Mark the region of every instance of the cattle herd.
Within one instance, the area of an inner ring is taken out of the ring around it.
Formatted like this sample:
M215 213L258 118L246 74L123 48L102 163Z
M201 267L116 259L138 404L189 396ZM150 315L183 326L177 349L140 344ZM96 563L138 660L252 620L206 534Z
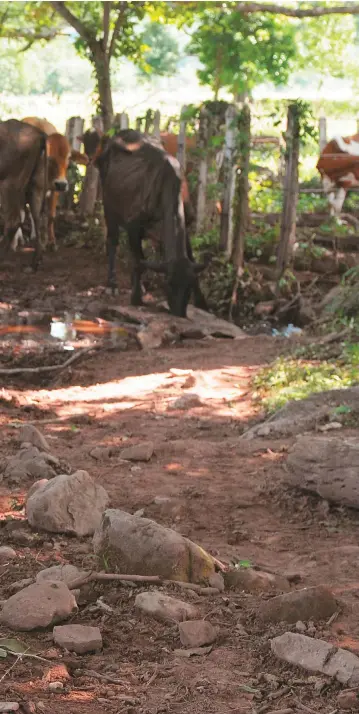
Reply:
M43 245L56 248L54 224L59 193L68 189L67 172L70 161L85 165L91 162L98 168L101 180L104 212L107 232L108 278L107 286L114 294L117 290L115 259L120 227L127 232L133 265L131 299L132 304L139 305L142 299L141 277L146 268L165 273L168 304L172 313L185 318L188 303L192 293L196 306L206 309L205 301L199 285L198 274L206 266L195 263L189 239L188 226L193 216L187 181L176 158L178 146L177 136L163 132L159 140L130 129L121 130L111 137L91 128L80 137L84 147L84 153L71 149L68 139L47 121L34 117L27 117L20 121L12 119L0 123L0 197L4 226L4 235L0 245L0 261L11 246L15 249L21 237L27 210L32 226L31 236L34 242L32 268L36 270L40 262ZM333 215L339 215L348 189L359 185L359 135L352 137L337 137L324 148L317 164ZM161 262L155 263L146 261L143 252L142 241L149 234L157 236ZM193 148L196 139L186 138L187 148ZM188 162L186 176L194 168Z

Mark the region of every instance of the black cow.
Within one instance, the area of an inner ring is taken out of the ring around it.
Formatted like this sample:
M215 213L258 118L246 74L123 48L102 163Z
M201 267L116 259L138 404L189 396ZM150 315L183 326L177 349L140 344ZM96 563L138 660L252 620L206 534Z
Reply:
M4 238L0 246L0 256L3 257L18 234L22 223L23 211L27 203L30 207L35 229L35 249L32 266L36 271L41 257L41 242L42 218L45 200L47 163L46 144L46 135L39 129L14 119L0 122L0 201L5 224L4 229Z
M142 302L141 275L146 268L165 273L167 280L167 296L170 309L174 315L185 317L188 303L193 290L196 306L205 307L205 301L200 289L197 275L204 267L194 263L191 249L186 232L183 204L181 193L181 180L179 163L171 157L158 145L153 145L150 139L133 130L120 130L114 138L103 140L94 163L99 169L101 178L105 218L107 229L108 275L108 287L115 291L117 287L115 261L120 226L126 230L133 259L131 303L138 306ZM164 261L160 264L145 262L142 247L142 242L147 232L154 230L159 235Z

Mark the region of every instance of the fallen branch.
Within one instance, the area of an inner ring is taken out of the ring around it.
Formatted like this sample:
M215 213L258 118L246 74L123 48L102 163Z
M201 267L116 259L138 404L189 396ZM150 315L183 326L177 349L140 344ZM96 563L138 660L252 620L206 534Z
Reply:
M0 369L0 376L8 376L20 374L35 374L46 373L54 371L58 371L64 369L72 364L86 354L95 350L100 348L99 347L91 346L92 347L85 348L76 353L63 363L59 365L52 365L40 367L32 368L22 368L22 367L6 369Z
M126 574L118 574L95 572L91 572L69 583L67 587L71 590L78 589L91 582L121 581L139 583L145 583L161 585L173 585L183 589L193 590L201 594L219 594L219 589L212 587L203 587L198 584L187 582L163 579L158 576L130 575Z
M316 344L323 345L329 344L337 341L342 339L350 334L350 328L346 328L339 332L334 332L327 335L318 341Z
M93 670L81 669L81 676L87 676L114 684L123 685L121 686L125 686L129 683L121 679L118 679L109 675L104 674L97 672Z

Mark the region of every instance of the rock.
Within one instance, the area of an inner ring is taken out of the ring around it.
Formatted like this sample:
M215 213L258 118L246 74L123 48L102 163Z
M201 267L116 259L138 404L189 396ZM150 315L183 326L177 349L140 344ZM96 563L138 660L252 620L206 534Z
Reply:
M159 591L156 590L143 592L137 595L135 599L135 607L144 613L158 620L173 623L173 621L180 622L198 618L199 614L198 610L192 605L175 598L166 595Z
M56 474L54 467L59 466L59 460L50 454L45 452L40 452L36 446L30 445L29 447L23 448L13 457L9 459L4 472L4 478L11 484L18 484L29 478L53 478Z
M266 622L282 622L295 623L299 620L306 621L312 620L320 621L328 618L336 612L337 608L337 604L335 599L330 590L322 586L317 586L293 591L286 594L277 596L261 603L257 612L259 619Z
M158 495L160 496L155 496L154 500L153 498L153 503L156 505L161 505L168 504L171 500L171 498L167 496L162 496Z
M105 556L109 570L129 574L157 575L165 579L177 580L196 583L208 582L209 577L215 572L214 559L199 546L176 532L148 519L135 516L120 510L108 509L104 514L100 525L94 536L94 551L102 560Z
M77 611L76 599L63 582L41 582L29 586L13 595L6 601L0 614L0 621L4 626L17 631L27 631L39 628L44 628L67 619L73 612Z
M217 630L208 622L204 620L192 620L190 621L186 621L180 622L178 626L179 628L180 639L183 646L188 647L199 647L211 644L217 639Z
M32 495L39 487L44 485L44 484L48 483L48 479L44 478L46 479L40 479L35 482L30 488L27 493L25 497L25 505L29 499Z
M90 451L90 455L94 460L101 461L106 461L110 459L111 455L111 449L110 447L100 446L96 446Z
M39 572L36 577L36 582L57 581L61 581L68 585L81 576L85 575L85 571L78 569L77 567L70 564L66 564L62 565L52 566ZM77 601L81 590L72 590L74 596Z
M307 631L307 627L304 622L303 622L299 620L299 621L296 622L295 628L297 632L302 633L306 632Z
M53 692L62 691L64 688L64 684L60 681L53 681L48 684L48 687L49 691Z
M280 659L286 662L303 668L308 671L321 673L334 678L342 684L352 687L359 687L359 658L350 652L334 646L322 640L314 639L305 635L287 632L271 641L271 648L274 654Z
M15 702L0 702L0 712L13 712L18 711L20 706L19 703Z
M2 564L8 562L8 561L17 557L16 551L12 548L7 546L0 546L0 564Z
M18 440L20 443L27 442L32 444L40 449L40 450L50 452L50 448L45 438L41 432L33 425L28 424L24 424L18 431Z
M250 440L258 437L267 436L275 438L300 434L316 428L321 423L331 417L335 408L345 405L351 408L353 413L358 412L359 396L359 387L330 390L313 394L306 399L290 401L266 422L257 425L245 432L240 438L244 440Z
M101 633L98 627L85 626L79 625L66 625L62 626L55 626L53 632L54 643L70 651L79 654L83 654L102 649L102 638Z
M149 441L150 442L143 442L133 446L126 448L121 451L120 458L125 460L136 461L149 461L153 454L154 450L154 446L153 442Z
M50 481L38 487L26 501L26 513L29 523L32 527L51 532L57 532L72 533L79 536L92 535L100 523L103 512L109 504L109 497L106 491L92 479L86 471L79 470L69 475L65 474L57 476Z
M337 701L338 706L342 709L347 710L359 710L359 703L358 692L350 690L348 691L343 691L338 694Z
M224 573L225 588L242 590L246 592L255 593L286 592L290 592L290 585L288 580L284 577L266 572L258 571L251 568L237 568Z
M28 586L33 584L34 581L33 578L25 578L14 582L10 584L8 590L18 592L16 591L22 590Z
M224 578L221 572L214 572L209 578L209 585L212 587L217 588L220 592L224 591L225 587Z
M287 459L288 473L288 480L291 485L316 493L324 499L355 508L359 508L359 483L358 479L359 461L359 443L357 438L321 437L306 435L298 438Z
M184 410L193 408L203 406L202 402L199 396L195 393L186 393L172 402L169 406L170 409L180 410Z

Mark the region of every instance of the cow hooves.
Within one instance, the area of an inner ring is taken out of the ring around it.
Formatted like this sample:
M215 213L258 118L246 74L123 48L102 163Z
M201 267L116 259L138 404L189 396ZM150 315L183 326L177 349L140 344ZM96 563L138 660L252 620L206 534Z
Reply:
M105 291L106 295L112 296L114 297L119 295L119 292L118 287L106 287Z

